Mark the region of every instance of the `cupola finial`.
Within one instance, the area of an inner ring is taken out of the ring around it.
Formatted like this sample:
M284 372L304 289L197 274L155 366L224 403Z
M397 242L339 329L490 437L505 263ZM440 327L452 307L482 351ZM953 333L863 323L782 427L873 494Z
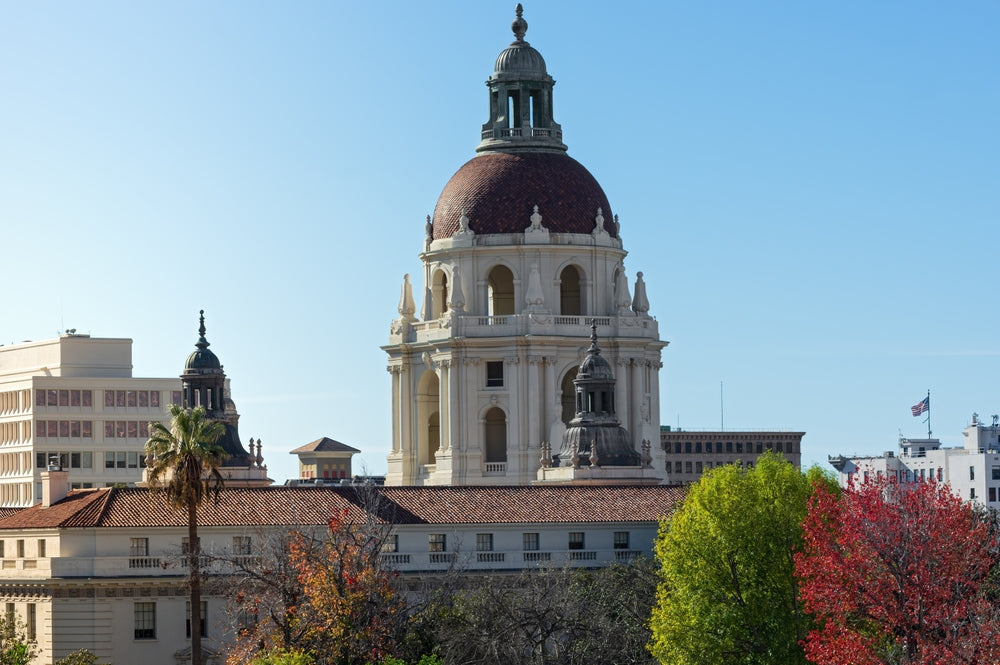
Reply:
M523 10L521 3L518 3L515 8L516 18L511 24L511 28L516 38L516 42L524 42L524 36L527 30L528 26L527 22L522 18Z
M199 338L196 347L200 349L205 349L210 345L205 336L206 332L204 310L200 310L200 315Z

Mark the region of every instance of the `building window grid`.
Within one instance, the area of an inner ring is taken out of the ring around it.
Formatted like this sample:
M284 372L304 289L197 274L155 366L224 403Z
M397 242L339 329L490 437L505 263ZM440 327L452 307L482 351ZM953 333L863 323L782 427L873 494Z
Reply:
M486 552L493 551L493 534L487 533L478 533L476 536L476 549L480 552Z
M430 552L446 552L446 534L429 534L428 539Z
M568 537L568 550L583 550L585 546L585 537L584 532L569 532Z
M250 555L252 552L252 542L250 536L234 536L232 539L232 551L234 555Z
M522 533L523 551L539 551L539 533Z
M613 549L629 549L630 539L630 533L626 531L622 531L620 532L614 532L613 537Z
M199 623L200 627L200 636L204 638L208 638L207 627L207 616L208 612L207 601L200 601L201 614ZM186 605L185 636L190 639L191 636L191 602L187 600Z
M130 538L130 556L135 557L145 557L149 555L149 551L148 538L144 537L139 537L137 538Z
M156 639L156 604L153 602L138 602L134 604L134 639Z

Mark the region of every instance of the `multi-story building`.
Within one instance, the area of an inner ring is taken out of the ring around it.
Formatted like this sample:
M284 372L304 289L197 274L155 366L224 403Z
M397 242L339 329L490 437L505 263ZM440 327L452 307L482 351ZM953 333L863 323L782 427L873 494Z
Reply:
M880 456L837 456L829 458L829 462L838 472L840 484L845 487L853 483L883 477L901 483L926 482L947 482L956 496L991 507L1000 508L1000 418L993 416L991 424L987 425L980 420L978 414L972 413L971 423L963 430L964 443L962 447L942 447L938 438L899 438L898 451L887 451Z
M392 528L380 557L404 577L441 576L463 571L516 570L544 566L594 567L651 553L660 517L670 513L683 494L681 487L651 486L469 487L265 487L224 489L217 501L207 501L200 512L200 541L204 551L225 556L259 556L262 540L282 531L324 529L332 514L344 514L354 523L367 523L362 505L376 506L376 520ZM77 491L62 498L65 472L47 472L47 492L41 504L0 519L0 603L23 618L40 649L38 664L50 664L74 650L86 648L96 652L99 662L174 665L190 662L186 570L181 554L187 531L183 516L141 488L111 488ZM208 665L221 665L236 621L224 593L205 594L201 627ZM232 569L208 566L206 574L224 575Z
M181 383L179 378L141 378L132 376L132 339L95 338L82 334L63 334L59 338L0 347L0 507L30 506L41 498L41 473L54 457L68 472L72 487L83 488L135 483L140 480L149 421L168 421L167 405L181 402Z
M670 483L690 483L698 481L703 473L715 467L729 464L754 465L758 457L767 451L779 453L798 469L801 463L801 441L805 433L789 431L687 431L663 426L660 431L660 444L666 456L665 469Z
M659 378L661 342L657 321L652 317L642 272L637 272L631 293L619 221L598 181L568 154L561 126L553 118L553 80L540 53L523 38L528 27L518 5L513 42L500 53L487 83L489 120L478 130L477 155L458 170L446 185L425 228L422 253L423 301L419 317L408 274L404 278L398 318L393 322L386 350L392 383L392 443L386 482L391 485L526 484L536 481L543 449L559 450L568 423L575 416L574 379L594 323L617 382L611 399L615 409L634 446L651 441L654 468L662 471L662 451L655 445L659 421Z

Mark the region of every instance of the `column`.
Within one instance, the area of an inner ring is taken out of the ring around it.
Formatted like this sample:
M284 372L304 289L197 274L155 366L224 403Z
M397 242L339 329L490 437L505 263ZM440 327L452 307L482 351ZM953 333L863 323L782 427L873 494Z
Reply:
M627 428L634 441L637 436L641 436L641 430L640 425L642 421L640 410L643 401L642 378L642 374L645 363L641 358L632 358L632 364L631 388L629 396L630 408L629 413L630 415L629 424Z

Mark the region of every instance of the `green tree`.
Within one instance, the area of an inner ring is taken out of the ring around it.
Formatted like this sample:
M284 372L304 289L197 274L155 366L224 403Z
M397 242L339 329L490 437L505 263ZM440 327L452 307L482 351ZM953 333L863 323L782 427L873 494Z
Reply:
M25 624L15 617L14 613L5 613L0 616L0 665L30 665L37 653L35 641L28 638Z
M171 508L186 512L188 527L187 566L188 564L191 623L191 665L201 665L201 609L200 548L197 525L197 509L211 496L216 496L224 484L219 468L227 455L216 443L225 430L222 423L206 419L204 408L187 409L171 404L170 411L172 418L169 428L161 423L150 423L150 437L146 444L146 451L154 458L148 469L148 485L151 491L164 497Z
M835 486L830 477L815 469L803 475L780 456L768 453L747 469L732 465L715 468L694 485L677 511L662 522L655 552L661 565L661 576L651 620L652 638L649 649L661 662L679 665L798 665L806 662L800 642L806 635L811 624L801 607L792 554L802 543L801 525L814 482Z
M69 654L65 657L56 661L55 665L98 665L98 658L92 651L85 649L80 649Z

